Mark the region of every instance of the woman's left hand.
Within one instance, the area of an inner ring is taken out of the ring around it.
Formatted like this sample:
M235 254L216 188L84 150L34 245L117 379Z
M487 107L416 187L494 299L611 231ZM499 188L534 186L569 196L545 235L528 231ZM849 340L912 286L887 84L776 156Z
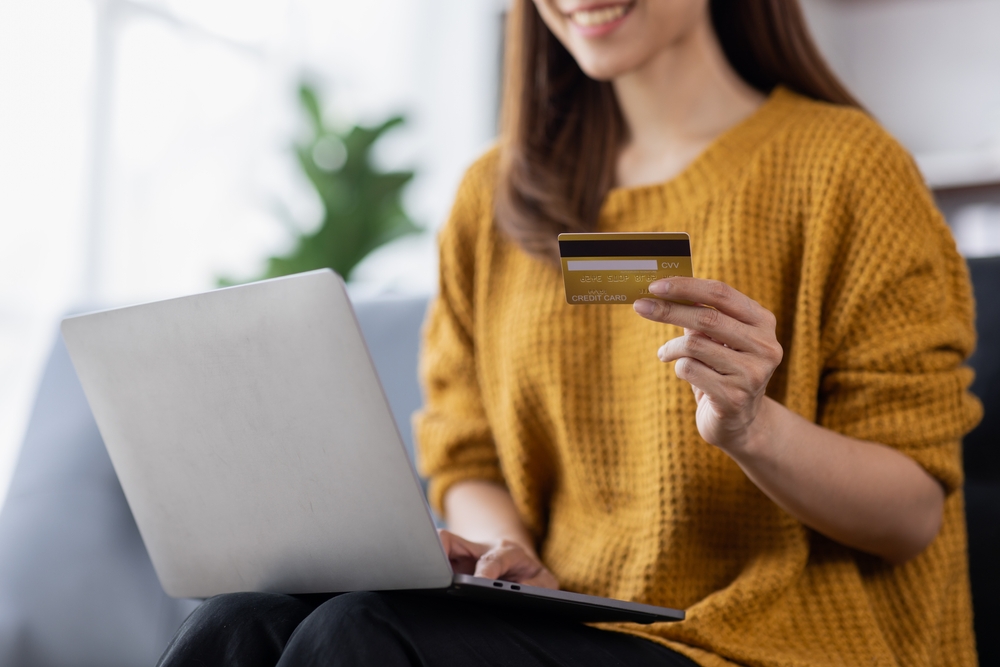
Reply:
M674 371L677 377L691 383L698 405L696 419L700 434L708 442L732 454L748 446L753 432L762 428L759 418L764 407L766 386L784 354L775 334L775 316L760 304L722 282L697 278L675 277L652 282L648 288L653 295L671 300L642 299L635 302L634 310L647 319L684 327L684 335L666 342L657 353L662 362L676 361ZM688 301L696 305L683 305L672 300Z

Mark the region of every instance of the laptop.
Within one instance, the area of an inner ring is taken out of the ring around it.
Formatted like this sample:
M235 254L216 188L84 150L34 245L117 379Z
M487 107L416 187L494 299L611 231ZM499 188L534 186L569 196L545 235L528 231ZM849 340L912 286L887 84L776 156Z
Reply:
M647 623L684 619L684 611L453 573L441 544L418 477L407 454L364 341L343 283L333 271L321 270L211 292L67 318L62 323L63 336L122 487L163 588L170 596L197 598L242 591L295 594L382 590L414 590L461 597L587 622L620 621Z

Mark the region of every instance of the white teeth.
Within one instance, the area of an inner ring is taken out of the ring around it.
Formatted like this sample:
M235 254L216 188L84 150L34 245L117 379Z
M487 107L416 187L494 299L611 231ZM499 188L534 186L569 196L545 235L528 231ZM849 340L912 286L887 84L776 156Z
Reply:
M570 18L579 25L585 27L590 27L599 26L617 20L626 14L628 10L628 5L616 5L618 6L600 8L591 10L581 10L575 11L570 14Z

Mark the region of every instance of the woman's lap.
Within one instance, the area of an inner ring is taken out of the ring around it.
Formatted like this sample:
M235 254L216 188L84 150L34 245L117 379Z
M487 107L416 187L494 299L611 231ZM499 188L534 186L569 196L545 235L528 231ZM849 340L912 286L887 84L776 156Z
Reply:
M235 667L303 667L315 665L443 666L456 665L515 665L533 667L644 665L691 667L695 664L671 650L647 640L577 624L505 611L459 600L411 593L352 593L330 598L253 594L238 594L215 597L200 607L185 622L159 662L160 667L185 667L196 665L231 665Z

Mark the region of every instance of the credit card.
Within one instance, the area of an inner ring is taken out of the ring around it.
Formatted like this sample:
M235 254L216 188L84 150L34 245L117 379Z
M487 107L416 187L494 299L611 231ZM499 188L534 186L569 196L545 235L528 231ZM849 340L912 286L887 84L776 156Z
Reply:
M689 235L685 233L665 232L661 233L562 233L558 239L567 303L574 305L599 304L630 304L641 298L657 298L648 291L649 283L659 279L674 276L693 276Z

